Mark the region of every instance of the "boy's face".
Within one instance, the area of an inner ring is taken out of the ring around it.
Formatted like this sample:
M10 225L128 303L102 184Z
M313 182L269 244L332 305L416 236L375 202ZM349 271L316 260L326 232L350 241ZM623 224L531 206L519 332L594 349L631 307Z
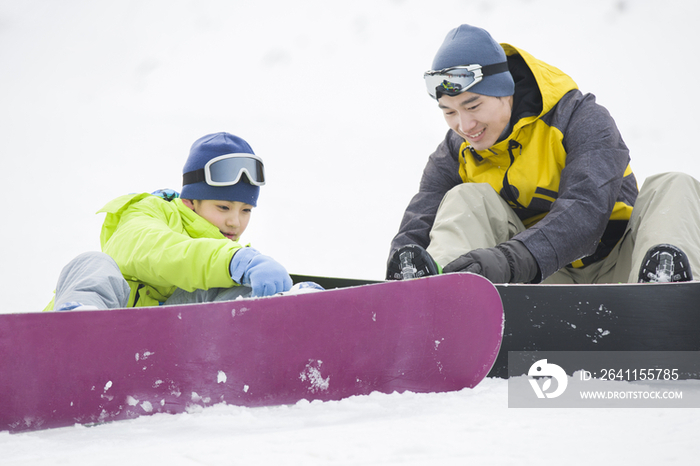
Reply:
M448 126L456 132L477 150L485 150L494 145L508 125L510 120L513 100L512 96L497 98L499 97L486 96L467 91L455 96L442 95L438 102Z
M194 200L182 199L183 204L218 228L224 236L233 241L237 241L246 229L250 220L253 207L252 205L236 201L214 200Z

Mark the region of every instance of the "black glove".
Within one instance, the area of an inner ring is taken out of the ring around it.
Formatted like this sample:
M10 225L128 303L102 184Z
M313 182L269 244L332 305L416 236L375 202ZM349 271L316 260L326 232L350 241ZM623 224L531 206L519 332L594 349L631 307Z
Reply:
M500 244L493 248L477 249L461 256L446 265L443 269L444 273L461 272L472 272L483 276L494 283L532 283L539 274L539 268L535 259L522 242L515 240L511 240Z

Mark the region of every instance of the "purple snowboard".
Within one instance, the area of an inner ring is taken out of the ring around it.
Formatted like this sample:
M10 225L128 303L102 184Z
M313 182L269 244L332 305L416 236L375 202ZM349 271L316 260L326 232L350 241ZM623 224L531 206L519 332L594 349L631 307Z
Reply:
M222 403L251 407L294 403L302 399L334 400L374 392L444 392L475 386L488 374L500 349L504 321L501 299L495 287L484 278L470 274L451 274L400 282L392 282L311 293L213 303L151 308L0 315L0 430L21 431L133 418L146 414L184 412L189 406Z

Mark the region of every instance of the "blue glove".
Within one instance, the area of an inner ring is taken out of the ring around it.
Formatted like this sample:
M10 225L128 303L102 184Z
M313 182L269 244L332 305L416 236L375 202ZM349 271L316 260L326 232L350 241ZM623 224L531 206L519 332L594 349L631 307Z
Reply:
M234 254L230 264L230 271L232 279L238 283L252 288L252 296L256 297L261 296L270 296L282 292L289 291L292 286L292 282L291 278L284 267L270 257L260 254L257 250L247 247L239 250Z

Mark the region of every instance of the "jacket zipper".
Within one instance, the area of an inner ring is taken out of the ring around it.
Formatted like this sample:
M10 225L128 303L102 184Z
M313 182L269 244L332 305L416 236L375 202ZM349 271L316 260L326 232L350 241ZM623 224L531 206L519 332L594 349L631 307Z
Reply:
M504 175L503 184L503 193L508 201L518 207L526 210L526 207L519 203L517 199L519 197L513 191L513 186L509 182L508 177L508 173L511 167L513 166L515 157L513 153L514 149L518 149L522 152L522 144L511 138L508 143L508 151L510 159L510 165L506 170Z

